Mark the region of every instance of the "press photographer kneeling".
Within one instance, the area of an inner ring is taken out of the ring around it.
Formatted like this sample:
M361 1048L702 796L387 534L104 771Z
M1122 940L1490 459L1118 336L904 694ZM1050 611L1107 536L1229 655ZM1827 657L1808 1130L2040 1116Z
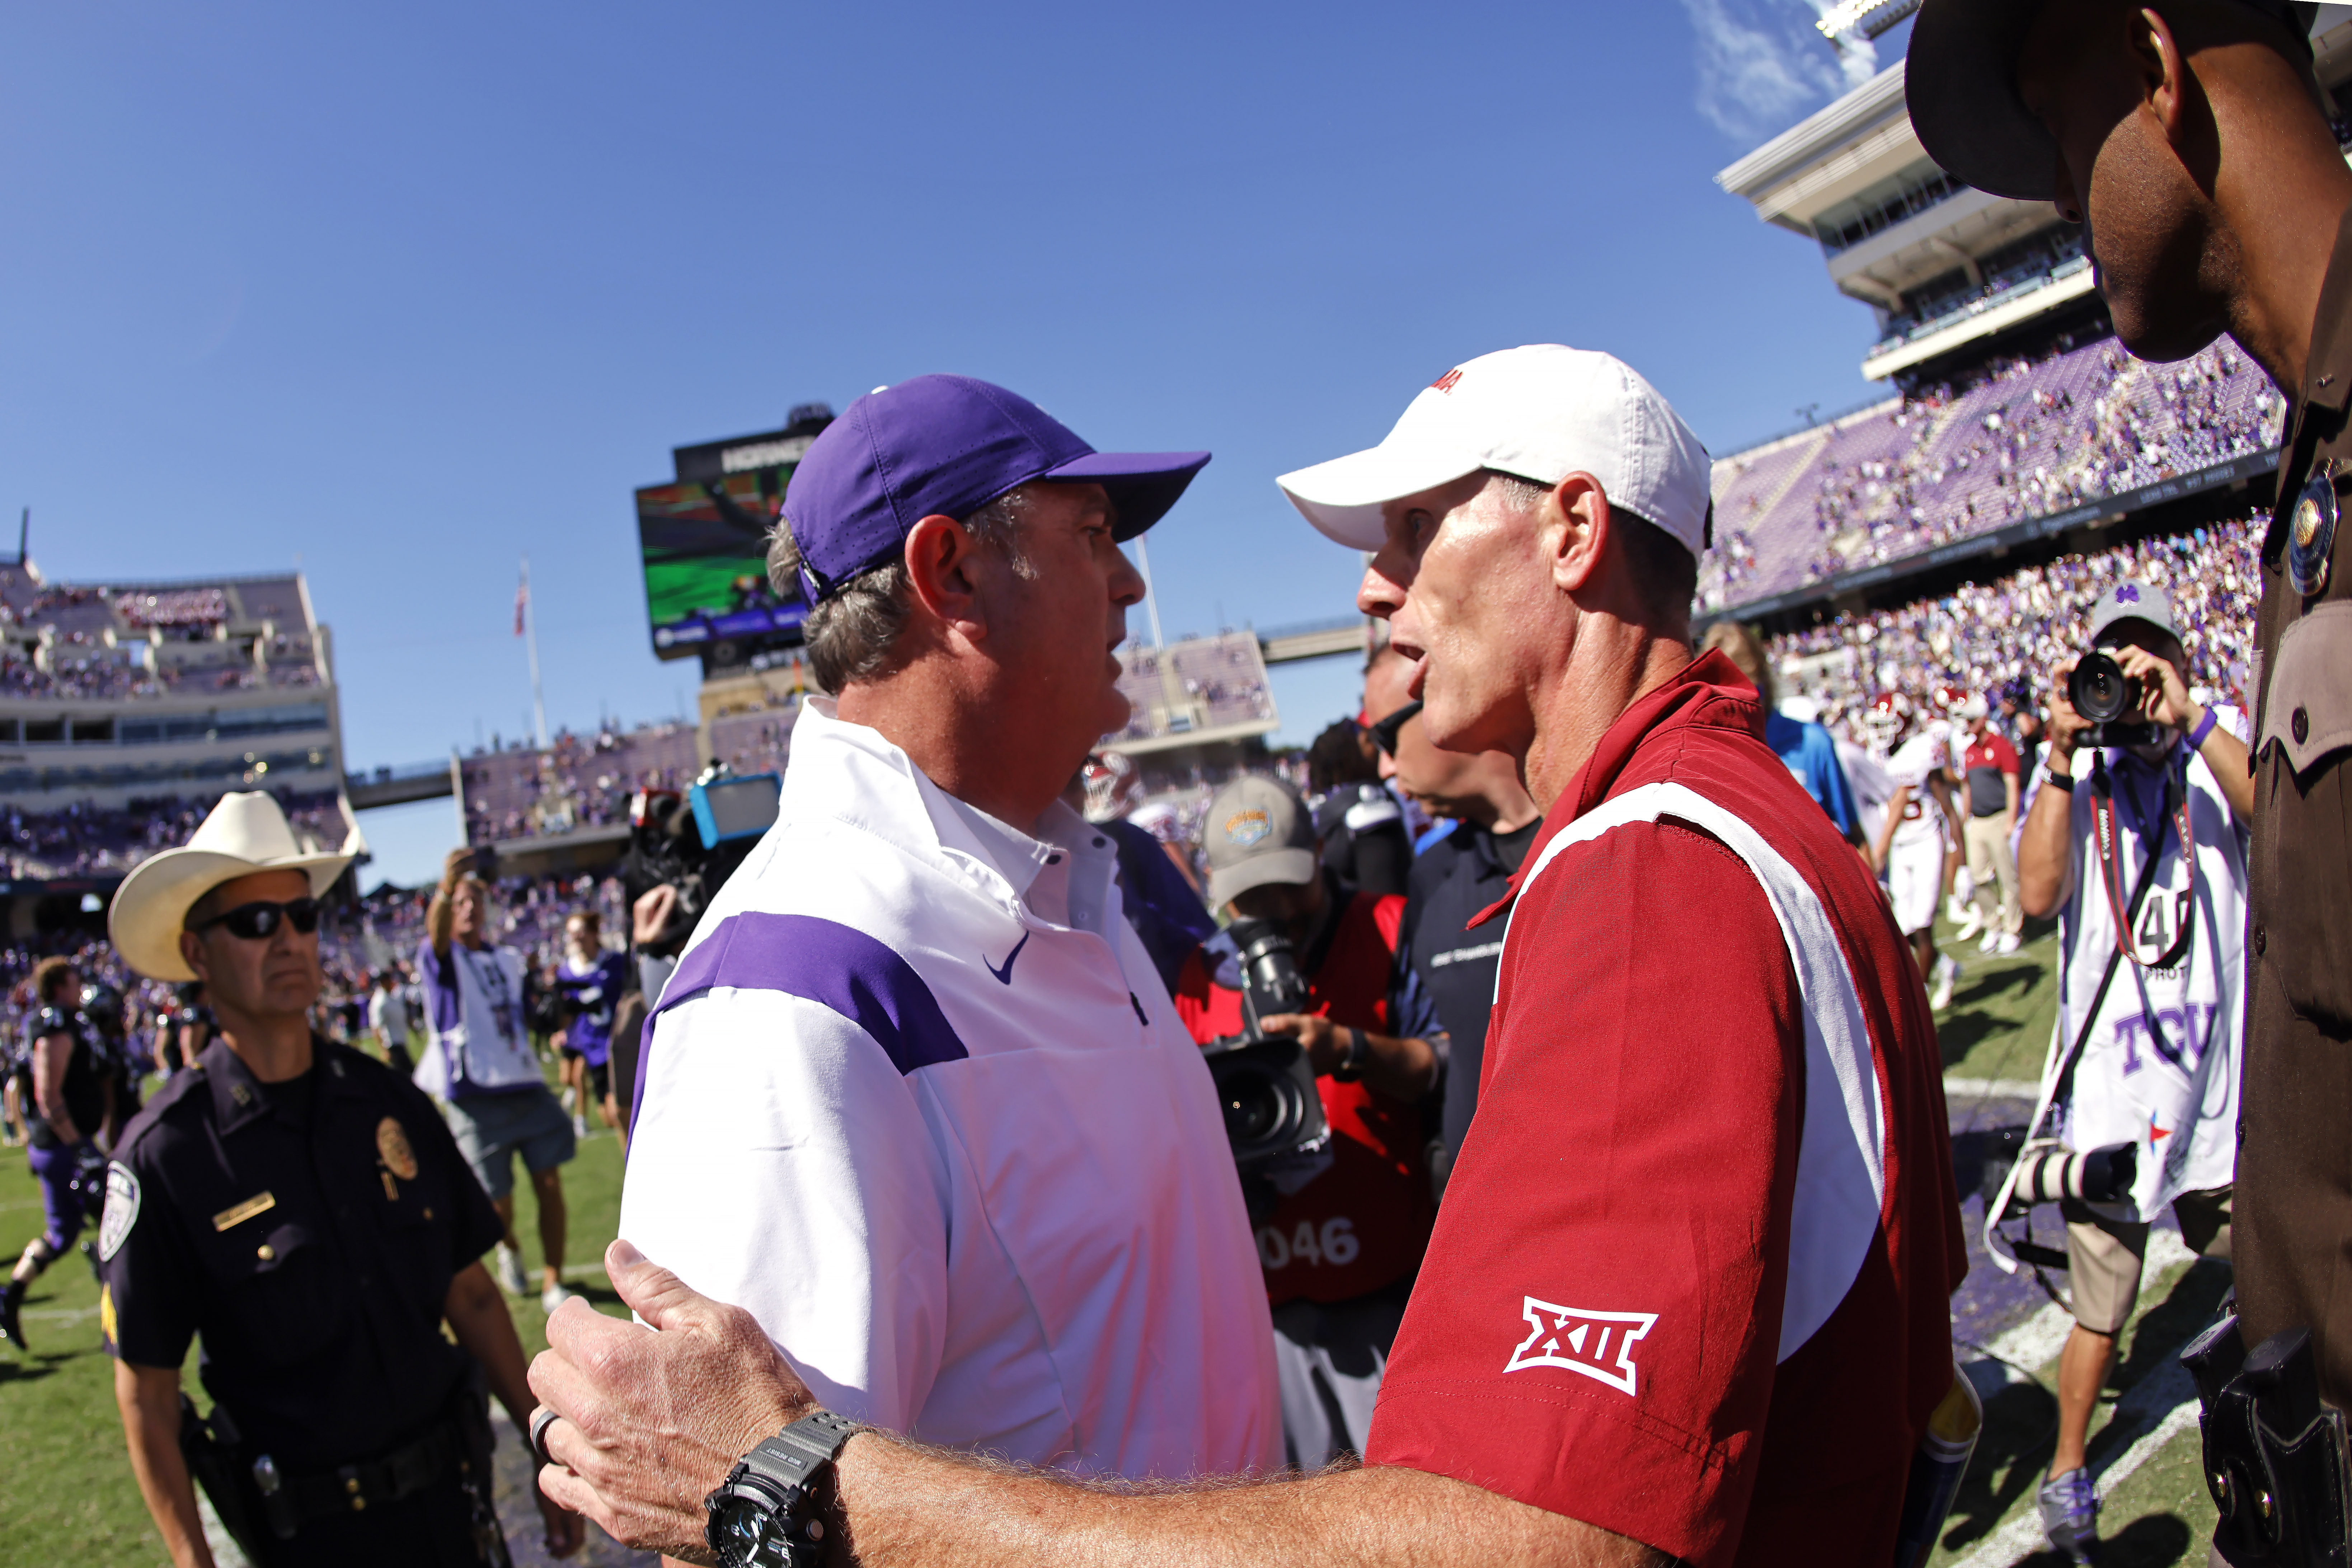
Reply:
M1211 801L1203 827L1213 901L1227 910L1234 923L1188 958L1173 991L1179 1017L1204 1047L1249 1034L1295 1037L1313 1069L1330 1137L1317 1160L1243 1173L1254 1229L1272 1308L1287 1462L1310 1472L1338 1458L1360 1457L1381 1378L1433 1221L1423 1104L1438 1082L1444 1038L1414 970L1395 961L1405 899L1354 890L1323 866L1311 813L1287 784L1252 776L1232 782ZM1284 975L1296 1010L1269 1014L1259 995L1268 958ZM1247 1108L1221 1078L1229 1122Z
M2113 1192L2113 1201L2064 1200L2074 1328L2060 1362L2060 1436L2040 1505L2053 1544L2082 1560L2095 1542L2097 1505L2084 1452L2090 1415L2137 1298L2151 1218L2170 1203L2191 1249L2226 1258L2244 1013L2246 842L2252 799L2241 711L2195 701L2182 675L2189 662L2162 588L2126 581L2101 598L2089 622L2093 653L2053 674L2047 756L2018 851L2022 908L2034 918L2063 912L2060 1007L2040 1106L2012 1187L2031 1188L2040 1166L2043 1194ZM2051 1162L2034 1159L2032 1138L2049 1132L2086 1158L2088 1179L2050 1184Z

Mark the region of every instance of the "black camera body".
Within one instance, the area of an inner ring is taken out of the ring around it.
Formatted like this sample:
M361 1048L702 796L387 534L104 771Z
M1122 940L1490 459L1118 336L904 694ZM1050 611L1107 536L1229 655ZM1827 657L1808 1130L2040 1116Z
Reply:
M2145 696L2140 679L2126 674L2112 655L2095 648L2079 660L2067 678L2067 698L2077 713L2092 724L2080 743L2095 746L2153 745L2161 742L2161 727L2135 718L2140 711Z
M1263 1218L1280 1199L1275 1178L1318 1163L1329 1144L1330 1133L1312 1066L1296 1037L1265 1032L1262 1018L1306 1010L1310 996L1286 934L1269 921L1238 921L1230 929L1242 973L1244 1033L1211 1043L1203 1051L1216 1088L1233 1155L1254 1220Z
M741 780L720 763L708 767L688 792L642 789L631 798L631 841L621 868L625 892L630 904L658 885L671 885L677 896L661 932L637 948L649 956L668 957L680 952L714 896L745 860L779 812L774 793L751 788L773 775Z

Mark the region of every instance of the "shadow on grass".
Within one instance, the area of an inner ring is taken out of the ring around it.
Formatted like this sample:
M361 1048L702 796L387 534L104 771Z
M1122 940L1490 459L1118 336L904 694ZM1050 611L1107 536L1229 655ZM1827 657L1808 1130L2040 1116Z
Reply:
M27 1383L53 1374L57 1368L47 1362L55 1358L44 1358L43 1364L35 1364L20 1359L11 1358L0 1361L0 1387L14 1383Z
M2204 1562L2205 1543L2195 1539L2189 1525L2172 1513L2160 1513L2140 1517L2102 1542L2097 1560L2103 1568L2167 1568L2184 1562ZM2071 1568L2072 1559L2056 1551L2043 1551L2021 1558L2016 1568Z
M1944 1539L1946 1549L1959 1550L1985 1537L2007 1516L2021 1498L2035 1489L2054 1448L2057 1406L2053 1395L2038 1383L2010 1384L1983 1394L1985 1413L1981 1435L1954 1504Z
M2020 964L1983 975L1956 994L1951 1007L1937 1024L1941 1067L1948 1070L1960 1063L1976 1047L1993 1037L2011 1033L2021 1027L2017 1019L1994 1009L1990 1005L2013 993L2019 1000L2032 994L2046 972L2035 964Z
M2109 1386L2128 1389L2142 1378L2160 1372L2175 1359L2183 1342L2211 1322L2232 1279L2230 1265L2216 1259L2199 1258L2185 1270L2163 1301L2150 1308L2135 1325L2128 1348L2122 1354L2109 1378Z

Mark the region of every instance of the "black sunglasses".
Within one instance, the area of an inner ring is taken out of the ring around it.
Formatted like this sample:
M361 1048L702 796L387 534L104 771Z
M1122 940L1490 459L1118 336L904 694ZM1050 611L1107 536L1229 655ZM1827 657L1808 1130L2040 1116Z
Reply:
M281 921L290 923L296 932L309 936L317 931L321 909L315 898L305 896L288 902L256 901L244 904L205 920L194 929L200 931L222 925L233 935L247 941L263 941L276 934Z
M1384 718L1369 726L1368 731L1381 753L1393 757L1399 732L1404 724L1422 712L1424 702L1415 700L1398 709Z

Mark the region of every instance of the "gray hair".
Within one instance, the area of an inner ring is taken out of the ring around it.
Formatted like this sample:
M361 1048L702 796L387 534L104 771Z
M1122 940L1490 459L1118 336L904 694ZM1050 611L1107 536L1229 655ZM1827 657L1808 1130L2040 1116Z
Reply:
M1655 629L1687 642L1691 604L1696 597L1697 560L1690 550L1655 523L1612 502L1616 538ZM1538 512L1554 488L1496 469L1486 469L1487 488L1522 514Z
M836 694L848 685L885 677L897 666L894 650L904 627L910 605L908 576L902 557L891 559L842 583L829 598L812 606L803 627L811 673L821 690ZM1017 530L1030 509L1033 497L1025 485L1008 491L959 521L974 541L999 551L1016 577L1034 577L1034 566L1021 548ZM769 583L778 596L802 597L800 550L782 516L769 535L767 558Z

